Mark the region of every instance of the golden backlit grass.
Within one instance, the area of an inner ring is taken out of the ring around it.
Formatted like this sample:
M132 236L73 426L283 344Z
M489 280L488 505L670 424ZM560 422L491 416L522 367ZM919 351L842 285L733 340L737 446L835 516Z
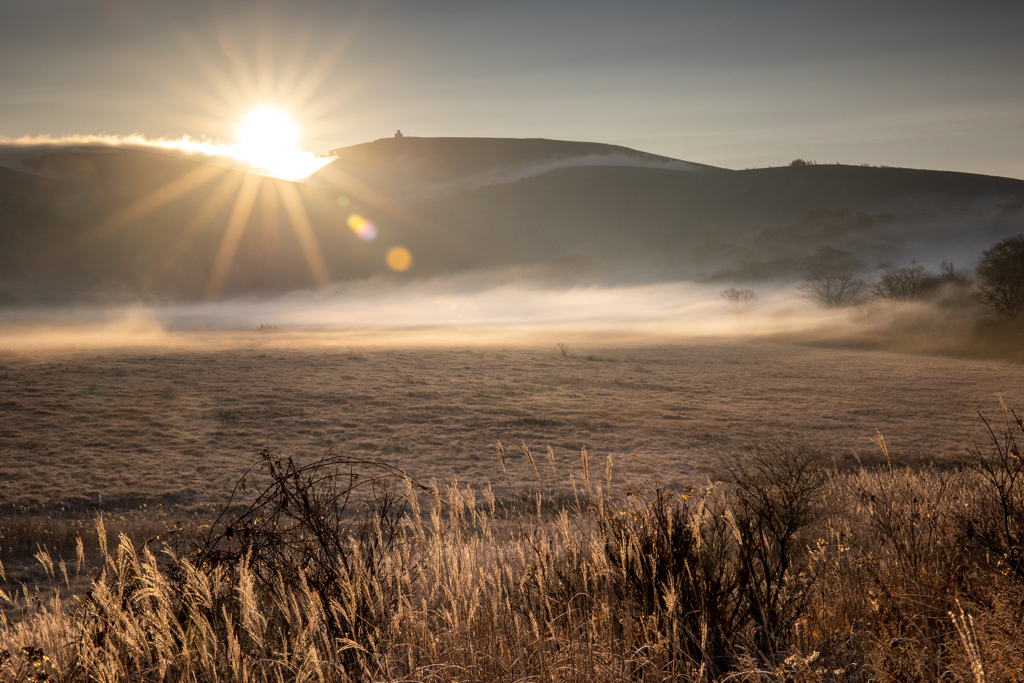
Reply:
M885 440L877 440L884 466L840 472L818 450L796 441L767 442L728 462L722 480L679 490L615 489L615 462L581 451L572 464L552 463L525 451L514 456L542 478L567 478L568 496L544 486L518 503L461 483L423 489L388 466L331 453L305 466L267 451L231 494L220 515L193 532L141 545L124 536L112 546L100 521L98 564L88 569L84 551L62 561L42 551L38 558L54 590L3 596L21 612L1 625L0 645L12 655L2 668L10 680L153 681L738 681L1015 680L1024 665L1024 552L1024 471L1018 445L1024 425L1008 412L984 447L972 450L953 469L892 465ZM74 594L74 576L88 570L94 580L89 594ZM514 458L509 450L490 461L500 477Z
M987 446L975 407L1021 403L1021 365L743 342L639 347L572 340L543 347L355 345L347 348L245 344L210 350L161 348L4 355L0 384L0 554L3 576L0 679L85 681L586 680L1014 680L1021 670L1023 494L1013 416ZM280 488L281 471L321 472L324 452L336 467L320 484L383 471L401 498L389 499L371 487L333 507L326 489ZM253 456L267 447L292 457L269 456L235 489Z

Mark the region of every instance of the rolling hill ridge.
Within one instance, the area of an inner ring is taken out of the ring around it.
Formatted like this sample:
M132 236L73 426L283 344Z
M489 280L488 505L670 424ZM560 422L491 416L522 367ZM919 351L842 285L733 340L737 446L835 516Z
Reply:
M122 147L80 146L24 151L4 149L0 163L0 301L8 303L81 297L187 300L277 293L388 274L392 277L425 277L473 270L527 266L548 269L565 283L642 282L688 279L744 282L798 278L802 259L822 244L850 251L869 263L952 260L968 267L984 247L1024 227L1024 181L969 174L908 169L821 165L731 171L607 145L543 140L433 138L389 138L333 151L336 160L302 182L278 180L220 166L210 159ZM414 259L407 272L391 273L386 256L396 245L408 249ZM373 234L352 230L353 216L374 226Z

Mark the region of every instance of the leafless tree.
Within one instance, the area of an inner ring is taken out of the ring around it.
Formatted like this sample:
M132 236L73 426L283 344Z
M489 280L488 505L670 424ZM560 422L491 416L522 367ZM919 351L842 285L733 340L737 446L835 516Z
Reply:
M983 252L977 268L979 279L976 300L993 309L1000 315L1011 320L1015 320L1024 314L1024 233L997 242L992 248Z
M729 288L721 291L719 299L723 300L734 314L739 315L745 315L750 312L757 303L758 297L754 290L750 289Z
M865 281L857 276L864 266L863 262L852 257L848 252L821 245L807 260L804 278L798 288L807 297L828 307L839 307L849 305L865 287Z
M915 300L924 298L936 291L942 283L938 275L913 261L912 265L907 267L896 267L886 264L882 266L884 269L879 280L872 285L872 293L878 298L899 301Z

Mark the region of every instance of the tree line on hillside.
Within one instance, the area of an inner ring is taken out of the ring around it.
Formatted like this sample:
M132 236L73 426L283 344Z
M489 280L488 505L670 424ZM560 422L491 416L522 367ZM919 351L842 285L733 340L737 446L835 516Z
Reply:
M1024 318L1024 233L1002 240L983 252L975 270L976 280L944 260L937 273L913 261L910 266L897 267L891 264L880 264L881 275L870 284L861 277L866 265L845 251L822 245L806 260L804 274L798 288L803 296L828 308L839 308L859 303L867 299L897 301L927 300L943 288L949 286L965 289L971 288L971 298L1005 320L1012 321ZM753 308L758 298L753 289L727 288L719 296L735 314L745 314Z

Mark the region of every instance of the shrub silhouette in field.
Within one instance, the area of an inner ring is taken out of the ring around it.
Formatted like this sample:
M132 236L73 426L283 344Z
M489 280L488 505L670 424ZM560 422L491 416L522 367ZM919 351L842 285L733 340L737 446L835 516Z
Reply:
M1024 479L1018 445L1024 423L1008 411L1004 430L991 429L991 448L973 450L960 467L912 469L893 465L881 437L885 464L842 471L825 463L824 455L791 442L769 442L736 459L718 482L676 491L628 491L612 496L610 459L603 483L591 478L585 452L568 494L485 489L479 492L459 484L423 489L386 464L329 454L304 466L266 452L238 484L216 519L175 544L134 544L125 536L108 551L102 518L99 523L101 560L87 599L0 593L16 617L0 620L0 680L145 681L260 683L279 681L713 681L1017 680L1024 667L1024 636L1019 628L1024 587L1020 548L1024 529ZM37 558L55 585L66 585L76 566L41 550Z
M805 610L815 578L814 572L800 562L800 550L810 540L801 537L821 514L820 493L827 481L823 458L817 452L793 443L776 443L753 449L733 464L730 474L735 484L733 516L739 543L737 558L740 591L752 625L758 652L776 653L791 635L790 631L795 620Z
M798 288L805 296L825 306L832 308L845 306L851 304L865 287L865 282L858 275L865 265L847 252L822 245L806 260L805 273L801 283Z
M727 288L721 291L719 298L726 303L732 313L739 316L745 315L751 311L758 301L758 297L754 290L750 289Z
M958 514L958 522L964 535L974 549L994 559L997 569L1024 584L1024 462L1021 458L1021 448L1018 442L1018 433L1024 433L1024 421L1014 413L1007 413L1007 423L1001 433L994 430L986 419L992 445L988 453L976 447L969 450L962 466L977 475L979 489L968 514Z
M120 672L112 680L133 680L134 671L159 671L159 680L248 680L304 679L323 666L336 671L357 671L365 658L374 656L394 615L409 571L410 545L398 545L398 522L405 517L405 498L395 495L399 483L411 491L415 486L398 470L385 464L330 453L302 467L264 450L260 459L239 481L218 517L193 537L154 554L147 545L137 549L123 536L116 554L109 555L102 540L103 564L86 606L88 614L78 632L79 665L84 680L92 680L97 671Z
M642 677L644 666L653 665L670 677L686 675L713 680L738 666L740 652L750 653L761 665L772 661L779 648L791 641L794 620L805 607L818 574L809 567L801 543L820 513L819 496L827 479L820 454L794 444L782 443L755 448L733 466L727 482L700 490L690 487L677 494L658 489L652 493L627 491L621 505L604 498L599 488L589 500L586 513L597 520L594 536L570 532L580 522L564 510L558 523L564 550L558 554L550 544L537 544L522 603L541 624L564 623L566 603L579 602L578 613L601 624L602 615L611 616L605 628L614 639L614 650L625 656L662 642L650 663L636 662L632 675Z
M405 499L397 494L397 485L407 486L404 472L384 463L329 453L301 467L264 449L260 460L239 482L220 515L189 551L190 561L198 566L236 572L243 563L258 592L273 592L281 581L288 585L306 584L321 601L328 616L324 626L331 637L351 639L371 648L380 639L381 620L386 619L400 589L394 582L395 577L382 569L384 561L396 549L395 542L405 510ZM263 483L256 497L243 508L236 508L236 500L261 479ZM340 605L342 609L330 609L332 604Z
M982 304L989 307L1001 316L1010 320L1018 320L1024 313L1024 233L1002 240L989 249L983 252L976 270L979 278L977 300Z
M913 261L910 267L895 267L885 263L882 267L883 271L878 281L872 284L871 289L876 298L898 301L905 301L922 299L934 293L944 283L938 275Z

